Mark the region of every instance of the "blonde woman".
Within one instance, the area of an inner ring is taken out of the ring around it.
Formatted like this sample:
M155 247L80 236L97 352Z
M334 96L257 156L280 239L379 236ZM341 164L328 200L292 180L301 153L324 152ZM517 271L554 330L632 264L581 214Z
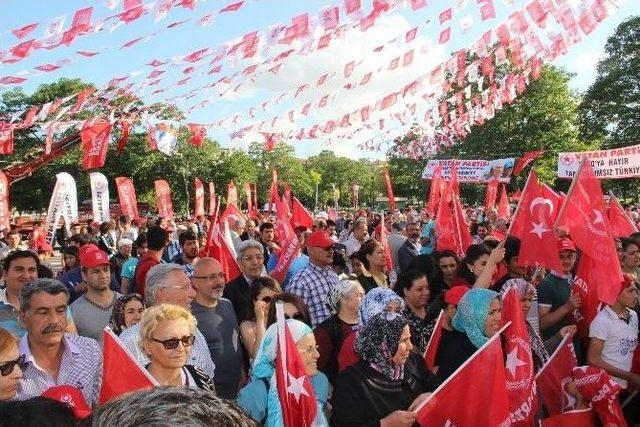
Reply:
M24 355L20 355L18 348L18 340L5 329L0 328L0 402L12 400L16 396L26 363Z
M144 313L140 322L140 332L141 346L151 362L146 367L149 372L161 386L182 386L210 390L214 390L213 380L199 369L186 363L195 340L196 320L188 311L178 305L162 304L147 309Z

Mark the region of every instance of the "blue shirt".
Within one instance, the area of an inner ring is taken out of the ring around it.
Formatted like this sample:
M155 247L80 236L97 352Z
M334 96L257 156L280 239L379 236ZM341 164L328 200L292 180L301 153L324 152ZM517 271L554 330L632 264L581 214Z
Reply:
M135 257L131 257L123 264L121 272L121 278L125 278L129 280L130 281L133 279L135 272L136 267L139 259Z
M423 255L424 254L430 254L434 252L435 246L435 240L432 234L435 229L435 221L430 221L424 225L421 236L423 238L430 238L426 245L422 245L419 254Z
M169 245L165 247L162 257L162 260L167 263L169 263L178 255L182 253L182 250L178 242L179 241L172 241Z
M286 291L286 289L292 277L307 266L309 262L309 257L305 254L302 253L297 257L293 259L285 276L284 280L282 284L282 289ZM269 257L266 268L269 273L270 273L274 270L278 262L278 258L277 254L273 253Z

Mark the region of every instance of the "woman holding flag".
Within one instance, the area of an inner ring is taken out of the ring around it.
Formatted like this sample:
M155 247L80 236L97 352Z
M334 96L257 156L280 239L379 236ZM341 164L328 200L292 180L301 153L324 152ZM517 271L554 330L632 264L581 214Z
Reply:
M276 377L276 359L278 351L278 323L276 322L267 329L253 364L250 381L240 392L237 399L237 404L255 420L268 427L283 426L283 411L280 400ZM318 407L314 424L316 426L328 426L325 414L329 390L329 383L326 376L317 370L317 361L319 356L314 335L312 329L303 322L293 319L287 319L286 323L305 367L306 378L310 380ZM286 389L287 394L292 389L293 383ZM307 390L302 390L303 394Z

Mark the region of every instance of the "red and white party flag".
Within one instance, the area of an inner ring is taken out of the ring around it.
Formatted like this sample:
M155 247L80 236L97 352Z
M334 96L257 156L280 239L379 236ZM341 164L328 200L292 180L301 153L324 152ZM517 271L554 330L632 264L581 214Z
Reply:
M272 206L280 200L279 192L278 187L278 175L276 170L274 169L272 172L272 181L270 189L270 201L269 210L271 210Z
M237 1L239 2L232 3L223 8L219 10L219 13L232 12L236 11L241 8L244 2L245 1Z
M14 148L14 133L15 125L8 123L0 123L0 154L4 155L8 155L13 154Z
M395 200L391 179L390 172L388 168L385 168L383 176L389 202L389 206L390 210L394 211L396 209Z
M105 161L111 132L112 124L108 121L91 123L87 120L80 133L82 142L83 156L82 164L84 169L88 169L99 168L103 166Z
M599 306L597 290L597 281L599 277L597 270L601 268L599 261L592 258L587 253L582 253L578 262L575 279L572 284L572 294L579 296L581 302L579 307L573 310L571 314L577 327L577 335L586 340L589 336L589 326L599 310Z
M15 58L21 59L29 55L32 49L36 47L36 40L32 39L21 43L13 47L9 50Z
M276 303L277 340L275 367L275 373L278 396L280 403L283 423L283 427L312 427L318 410L314 391L310 378L306 373L306 368L296 344L292 336L284 317L284 308L282 303Z
M453 15L452 8L448 8L439 13L439 20L440 24L444 24L443 23L451 20Z
M519 265L532 266L542 266L553 271L562 271L558 255L556 235L552 230L553 218L556 214L558 207L545 193L543 187L538 181L535 170L531 170L523 191L517 208L512 219L509 234L520 239L521 245L518 261Z
M513 175L518 176L522 171L525 168L531 163L538 158L542 156L546 152L543 150L539 150L535 151L532 151L524 153L523 156L518 159L515 166L513 171Z
M427 0L410 0L412 10L415 11L427 6Z
M610 197L610 202L607 211L607 215L610 223L612 235L615 237L627 237L633 233L637 232L638 230L637 226L622 207L617 198L612 195Z
M532 351L524 313L523 313L519 294L515 288L510 287L502 297L502 322L512 324L504 331L506 359L506 383L509 401L509 413L512 425L525 426L534 425L537 408L537 400Z
M335 6L331 6L326 8L321 11L321 15L323 27L324 31L334 30L339 24L339 7Z
M128 24L138 19L143 15L144 11L144 5L142 4L142 0L124 0L124 12L118 15L120 20Z
M599 300L610 305L614 303L620 291L623 279L621 268L608 219L603 195L600 183L593 170L589 161L584 158L575 176L564 204L556 220L556 227L561 227L567 230L578 248L593 259L599 261L599 268L592 272L597 275L597 292Z
M227 205L233 205L237 207L238 205L238 194L237 189L234 182L230 181L228 184L227 193Z
M23 38L38 27L39 23L33 23L24 26L20 28L12 30L11 31L18 39L22 39Z
M295 257L298 256L300 249L299 241L289 220L289 210L284 200L276 201L277 222L276 220L276 232L281 248L278 254L278 260L275 268L270 272L270 276L280 283L284 283L283 282L291 264Z
M433 331L423 355L427 368L431 373L437 365L435 365L437 353L442 333L443 315L444 310L441 310L435 324Z
M119 206L122 214L134 219L139 220L139 215L135 188L131 179L126 177L118 177L115 179L118 196Z
M500 198L498 206L497 218L503 218L509 220L510 218L510 207L507 193L506 189L506 185L503 184Z
M191 134L190 139L190 143L194 146L199 148L202 147L204 140L206 137L206 130L205 126L198 124L192 123L188 124L189 131Z
M100 406L114 398L129 392L140 390L150 390L158 386L157 382L149 373L145 368L143 368L121 343L117 336L116 336L107 325L104 330L103 335L103 367L101 387L99 399ZM126 375L122 374L126 371Z
M429 194L428 203L427 207L430 213L433 215L436 213L442 188L441 184L442 180L441 173L442 175L442 164L439 163L434 169L431 180Z
M361 10L361 0L344 0L345 9L348 16L349 15L358 12Z
M492 211L495 205L497 198L498 189L499 181L498 179L493 179L488 182L486 191L484 209L486 215L488 212Z
M121 135L116 148L116 151L118 155L122 154L128 141L130 133L131 127L131 121L121 119L119 122L121 129Z
M7 177L4 172L0 171L0 226L3 230L10 228L10 224L11 216L10 211L9 188L9 181Z
M194 180L194 204L195 202L194 211L194 215L196 218L200 216L204 217L205 213L205 194L203 182L197 177Z
M572 395L568 393L566 386L572 379L572 371L577 365L577 361L571 337L565 336L561 343L550 357L545 365L540 369L536 375L536 382L549 415L555 415L572 409L575 404L575 399Z
M483 345L428 397L415 411L417 413L416 422L423 426L498 426L509 425L509 405L504 363L504 358L500 340L501 332L509 325L505 325L502 329L492 337ZM460 396L469 396L461 400Z
M174 213L172 205L171 194L170 186L166 180L155 180L154 182L156 197L156 203L158 214L158 216L167 219L171 219L174 217Z
M209 192L209 204L208 215L210 216L214 215L216 203L215 189L215 185L213 182L209 182L208 186Z

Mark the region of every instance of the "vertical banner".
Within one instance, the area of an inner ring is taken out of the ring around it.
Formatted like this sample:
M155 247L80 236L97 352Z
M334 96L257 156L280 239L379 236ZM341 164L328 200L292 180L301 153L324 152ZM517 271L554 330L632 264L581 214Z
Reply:
M360 187L358 184L354 183L353 185L352 183L352 196L353 206L355 211L358 211L359 207L359 191Z
M444 181L441 179L442 167L443 166L439 165L434 169L430 185L430 189L428 203L428 211L432 214L430 215L435 215L442 190L441 182Z
M275 204L279 203L280 199L280 197L278 191L278 175L276 170L274 169L272 172L272 181L270 191L270 199L268 209L268 211L272 211L273 208Z
M487 185L484 210L486 216L494 207L497 199L499 180L493 178Z
M83 155L82 165L84 169L89 169L104 167L105 160L110 138L111 126L111 122L99 122L90 124L88 120L83 127L80 134L82 143Z
M247 216L251 218L252 208L252 203L251 184L249 183L245 183L244 182L243 187L245 194L246 200Z
M124 177L117 177L115 181L117 190L121 214L127 216L131 219L139 220L139 216L135 188L130 178Z
M253 215L249 216L256 219L258 218L258 213L259 207L257 195L257 183L253 183Z
M277 220L276 223L276 232L282 248L278 255L278 260L275 268L270 273L271 277L280 283L284 281L287 272L294 258L298 255L300 248L299 241L289 221L287 209L283 201L276 201Z
M385 167L384 174L384 180L389 201L389 207L391 211L395 211L396 207L395 206L395 200L393 192L392 183L389 169Z
M156 202L158 214L161 217L167 219L172 219L174 215L172 205L170 189L169 185L166 180L156 180L154 181L156 196Z
M209 185L209 216L210 216L214 215L215 211L216 204L215 189L215 185L213 182L209 182L208 187Z
M237 189L233 181L230 181L228 185L227 200L227 205L232 205L237 206L238 204L238 196Z
M0 171L0 226L2 229L6 229L10 228L10 216L9 193L9 183L8 179L4 173Z
M194 216L196 217L205 215L205 211L204 207L205 203L205 194L203 182L197 177L194 180L195 195L195 199Z
M93 221L99 223L110 221L109 197L108 182L106 177L102 173L96 172L92 172L90 175L90 184L92 196L92 201Z
M76 194L75 187L75 180L67 173L60 173L56 175L56 183L52 193L46 219L46 232L45 239L47 244L52 246L53 241L55 237L56 229L61 217L65 216L65 219L67 231L70 231L71 222L68 222L72 215L72 207L70 196ZM76 211L76 219L77 217L77 199L75 203Z
M61 173L60 175L67 175L63 178L67 184L68 191L66 191L65 196L62 212L62 217L64 218L66 227L68 232L70 232L71 223L72 224L78 221L78 210L77 191L75 179L67 173Z

